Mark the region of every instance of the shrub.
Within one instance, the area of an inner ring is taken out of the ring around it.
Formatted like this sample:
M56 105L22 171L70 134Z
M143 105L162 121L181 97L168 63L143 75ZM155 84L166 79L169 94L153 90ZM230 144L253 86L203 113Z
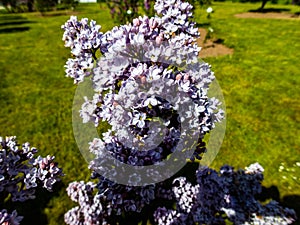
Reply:
M121 23L125 23L130 21L134 18L138 16L139 16L139 8L143 8L147 11L150 10L151 1L149 0L124 0L126 1L120 0L115 0L111 1L109 0L105 0L106 4L110 10L110 11L112 18Z
M1 2L2 4L8 12L12 13L23 12L27 10L26 7L27 9L26 3L27 5L27 0L0 0L0 4Z
M178 0L157 0L154 6L157 15L150 18L146 16L133 19L131 23L116 27L105 33L100 32L101 26L86 18L79 20L73 16L63 25L65 46L70 48L73 56L66 62L66 76L72 78L79 86L90 77L92 85L88 86L94 93L93 98L85 97L80 113L84 123L91 123L97 127L105 122L109 124L107 131L103 133L101 138L95 137L89 141L89 149L93 156L89 164L94 182L72 181L67 189L68 196L79 205L65 213L65 223L70 224L129 224L137 224L141 221L145 224L148 220L157 224L223 224L229 219L233 224L266 223L274 223L291 224L296 218L293 210L283 208L273 201L263 206L255 197L261 190L263 168L258 164L253 164L244 170L235 171L231 166L223 166L219 172L199 165L195 160L200 160L206 151L203 137L224 119L224 113L217 98L207 96L208 89L215 78L208 64L198 60L199 47L194 43L199 36L198 30L192 20L192 5ZM90 132L83 129L82 136ZM195 163L186 164L187 159Z
M35 0L35 7L37 10L38 11L43 13L44 12L53 10L53 9L57 4L57 0Z

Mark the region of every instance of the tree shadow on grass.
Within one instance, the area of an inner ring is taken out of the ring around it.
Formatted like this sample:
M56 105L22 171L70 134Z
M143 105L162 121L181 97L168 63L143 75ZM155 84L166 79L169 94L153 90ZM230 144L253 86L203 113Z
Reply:
M0 15L0 21L13 20L27 20L27 18L22 16L16 15L12 15L8 14L10 15Z
M75 11L71 10L62 11L64 10L60 10L58 11L53 11L41 12L40 16L43 17L56 17L70 15L74 15L79 14Z
M24 26L22 25L33 23L35 23L35 21L30 21L25 17L21 16L9 15L3 15L1 16L0 17L0 34L8 33L12 33L28 31L31 28L28 26Z
M196 23L196 27L198 28L202 28L209 27L211 25L210 22L206 22L208 23Z
M30 29L30 27L8 27L10 28L5 28L1 29L0 27L0 34L13 33L26 31Z
M30 27L26 26L24 27L17 27L3 28L1 29L0 27L0 34L7 33L11 33L22 32L26 31L30 29Z
M37 23L33 21L23 20L19 20L21 21L12 21L4 22L0 22L0 28L3 26L8 26L21 25L31 23Z
M263 186L262 188L262 192L257 196L257 199L263 202L264 202L270 199L274 200L278 202L284 207L286 207L295 210L297 216L297 220L292 224L295 225L300 225L300 196L298 195L287 195L282 198L280 198L280 193L277 187L273 185L274 186L268 187L269 188Z
M295 12L293 16L294 17L300 17L300 10L299 12Z
M267 187L262 186L262 191L257 197L257 199L263 202L269 200L267 199L272 199L278 202L280 201L280 194L278 188L276 186L272 185L272 186L267 188Z
M290 208L294 209L297 215L297 221L292 225L300 225L300 196L298 195L287 195L283 197L280 203L284 206L288 208Z
M291 10L287 8L266 8L260 9L260 8L258 9L250 10L247 12L253 12L264 13L268 13L272 12L275 13L288 12Z

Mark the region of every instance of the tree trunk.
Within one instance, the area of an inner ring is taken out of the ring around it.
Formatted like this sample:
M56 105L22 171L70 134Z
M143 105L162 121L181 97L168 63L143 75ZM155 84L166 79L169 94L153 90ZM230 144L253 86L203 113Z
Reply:
M259 9L261 12L264 8L264 7L266 4L268 0L263 0L262 3L261 7Z
M34 0L28 0L27 3L28 10L29 12L33 12L33 10Z

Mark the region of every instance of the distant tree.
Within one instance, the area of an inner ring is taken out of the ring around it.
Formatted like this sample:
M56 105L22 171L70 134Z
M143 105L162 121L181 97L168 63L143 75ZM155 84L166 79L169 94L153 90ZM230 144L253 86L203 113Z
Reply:
M153 1L149 0L124 0L126 1L120 0L105 0L105 1L107 5L110 10L110 15L111 13L112 18L121 23L125 23L130 21L134 18L138 17L139 15L139 6L142 6L147 12L150 8L150 6Z
M211 5L211 2L213 1L209 0L188 0L188 2L195 6L200 5L201 7L209 5Z
M16 12L17 10L17 0L1 0L0 2L1 2L8 12Z
M34 0L27 0L27 7L29 12L33 12L34 10Z
M267 2L269 1L273 4L277 4L278 2L278 0L239 0L239 2L246 3L246 2L257 3L261 2L261 6L256 10L258 11L263 11ZM300 1L300 0L291 0L294 1Z
M292 4L295 5L300 5L300 0L292 0Z
M43 12L47 11L52 10L58 5L58 0L0 0L0 3L5 7L8 12L22 12L26 11L30 12L37 11ZM62 7L67 8L71 8L71 7L75 8L78 3L78 1L74 0L61 0L60 2Z
M43 12L52 10L57 4L58 3L57 0L35 0L35 4L36 8L39 12Z
M65 8L71 8L71 7L75 8L79 2L80 1L72 0L61 0L60 3L64 5Z

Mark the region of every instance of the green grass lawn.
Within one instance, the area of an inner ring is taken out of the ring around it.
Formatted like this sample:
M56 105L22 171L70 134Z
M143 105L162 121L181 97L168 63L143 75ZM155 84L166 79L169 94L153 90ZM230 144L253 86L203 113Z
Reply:
M299 90L300 80L299 60L300 56L300 20L264 19L248 19L234 18L235 14L258 8L261 4L214 3L212 19L208 20L204 9L196 9L195 18L199 25L210 26L214 29L215 36L224 40L224 44L234 49L234 55L204 59L210 63L224 94L227 111L227 128L223 144L212 166L218 168L224 164L230 164L237 168L242 168L254 162L259 162L265 169L265 187L277 186L281 197L292 195L300 196L300 185L290 177L283 179L278 169L281 163L291 166L300 159L300 94ZM75 87L72 80L64 77L64 65L70 53L63 45L61 39L63 32L59 27L70 17L63 11L56 13L50 13L43 17L39 13L11 14L0 13L0 93L1 105L0 112L1 136L16 135L21 143L27 141L39 149L41 155L53 154L64 170L65 175L62 185L57 186L58 192L39 196L36 201L24 203L27 207L17 206L19 213L25 215L24 224L32 224L32 218L41 213L38 224L63 224L63 214L74 205L65 193L66 184L75 180L88 180L90 174L86 163L80 153L74 140L72 128L72 106ZM95 4L81 4L75 12L78 17L88 17L97 21L105 31L116 25L105 8ZM299 7L283 5L267 5L266 8L286 8L294 12L299 11ZM300 178L300 168L292 174Z
M237 5L216 3L214 7L215 11L209 25L215 30L217 37L225 40L225 45L234 48L234 55L216 58L204 59L211 64L225 97L227 112L227 124L226 135L221 150L212 166L219 166L226 162L239 168L255 161L259 162L265 167L266 185L274 184L279 186L282 194L293 193L299 193L299 187L295 186L288 190L288 185L284 185L278 171L280 161L290 165L300 160L300 152L299 123L300 117L299 98L300 94L298 89L300 80L299 60L300 54L299 31L300 20L295 21L276 19L245 19L235 18L233 14L242 13L257 6L250 4ZM285 7L297 12L297 7ZM205 19L200 17L199 22L205 23Z

